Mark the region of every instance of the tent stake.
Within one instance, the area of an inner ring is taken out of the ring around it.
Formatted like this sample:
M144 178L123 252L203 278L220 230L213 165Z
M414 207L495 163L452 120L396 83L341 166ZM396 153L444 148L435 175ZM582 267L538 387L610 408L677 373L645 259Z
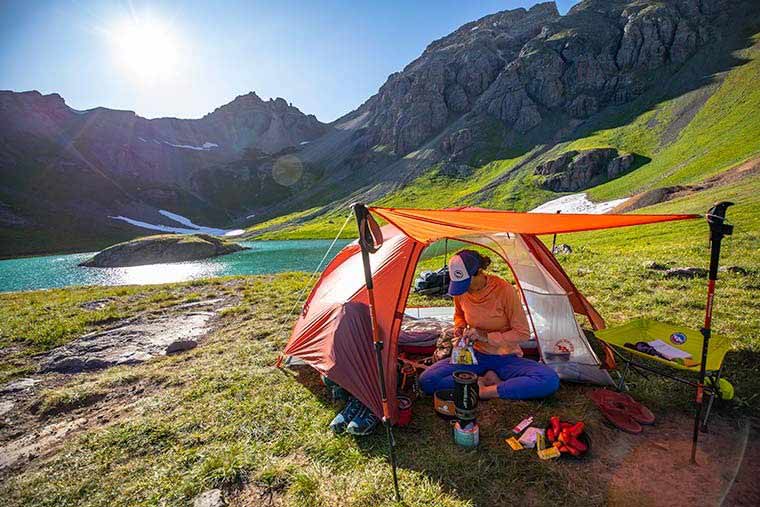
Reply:
M726 209L734 203L724 201L715 204L708 212L706 217L710 230L711 255L710 259L707 298L704 325L701 331L703 339L699 378L696 395L696 409L693 432L691 455L691 463L696 465L696 454L702 410L707 358L708 358L709 341L711 336L711 324L715 286L718 271L721 242L724 236L733 234L733 226L725 223Z
M377 321L374 294L374 288L369 256L370 250L376 251L378 245L374 245L374 239L370 231L370 226L368 222L371 218L367 209L364 204L353 204L353 209L356 216L366 285L368 293L369 306L376 359L379 378L379 384L382 400L383 416L382 420L386 430L396 501L401 503L401 498L398 484L395 445L391 427L390 414L385 383L385 376L382 358L383 342L380 337Z

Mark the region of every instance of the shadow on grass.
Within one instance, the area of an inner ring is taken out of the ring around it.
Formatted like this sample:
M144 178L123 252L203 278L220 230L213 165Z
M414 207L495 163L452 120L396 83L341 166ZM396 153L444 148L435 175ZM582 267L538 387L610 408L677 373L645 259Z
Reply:
M478 419L480 427L480 446L469 451L454 444L451 432L451 423L435 414L430 396L414 401L412 422L408 427L393 427L402 494L404 486L404 471L411 471L425 476L437 483L451 496L470 501L475 505L546 504L569 505L593 505L601 503L598 499L573 495L575 489L568 487L567 478L572 471L583 467L583 461L558 463L542 462L531 449L515 453L505 443L512 427L528 415L533 415L537 425L546 425L550 416L561 412L568 420L590 420L596 413L585 395L587 387L565 386L558 395L549 399L536 401L503 401L497 400L481 403L478 409ZM323 403L339 411L344 404L332 401L317 372L306 365L292 368L296 380L308 389ZM380 428L368 437L335 436L340 439L352 438L365 455L375 458L388 459L388 448L385 430Z

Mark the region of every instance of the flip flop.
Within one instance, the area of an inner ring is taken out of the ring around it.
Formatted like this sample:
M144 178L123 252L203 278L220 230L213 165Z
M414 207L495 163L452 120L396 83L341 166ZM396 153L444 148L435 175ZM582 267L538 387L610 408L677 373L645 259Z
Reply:
M641 426L628 412L626 404L613 395L605 394L612 392L607 390L595 390L588 394L597 406L604 417L615 427L623 431L634 434L640 434L643 430Z
M591 392L589 395L596 403L614 403L619 408L625 410L637 423L648 425L654 424L656 418L654 414L645 406L634 399L627 393L622 393L605 389L598 389Z
M652 411L626 393L621 394L626 400L629 415L640 424L649 425L654 424L656 418Z

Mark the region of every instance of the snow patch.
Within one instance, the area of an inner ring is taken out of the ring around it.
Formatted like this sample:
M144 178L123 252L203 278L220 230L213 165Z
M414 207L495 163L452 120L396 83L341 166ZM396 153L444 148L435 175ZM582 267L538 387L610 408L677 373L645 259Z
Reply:
M138 140L145 143L146 142L147 142L144 138L140 137L138 137Z
M474 26L476 27L473 27L469 30L471 31L475 31L479 29L480 27L478 26Z
M573 213L602 214L610 211L617 206L628 200L628 198L624 198L605 202L594 203L589 200L586 193L579 193L564 196L547 202L530 211L538 213L555 213L560 210L563 213Z
M173 221L186 227L169 226L160 224L154 224L122 216L109 216L111 219L123 221L135 226L151 230L181 234L188 234L203 233L212 235L230 237L241 235L246 231L242 229L228 230L202 226L195 224L189 219L181 215L164 210L159 210L159 213Z
M298 144L302 145L305 145L310 143L310 141L303 141Z
M199 151L208 151L215 148L218 148L219 144L208 142L204 142L203 145L199 146L188 145L174 144L167 141L163 141L164 144L177 148L194 150Z

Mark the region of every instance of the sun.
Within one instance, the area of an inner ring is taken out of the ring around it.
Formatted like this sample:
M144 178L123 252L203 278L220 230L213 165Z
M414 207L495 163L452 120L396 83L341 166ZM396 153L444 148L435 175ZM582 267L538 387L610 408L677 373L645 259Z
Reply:
M130 74L138 79L154 81L169 77L176 68L179 52L178 42L176 36L169 27L154 20L133 19L115 28L111 33L111 37L117 58Z

